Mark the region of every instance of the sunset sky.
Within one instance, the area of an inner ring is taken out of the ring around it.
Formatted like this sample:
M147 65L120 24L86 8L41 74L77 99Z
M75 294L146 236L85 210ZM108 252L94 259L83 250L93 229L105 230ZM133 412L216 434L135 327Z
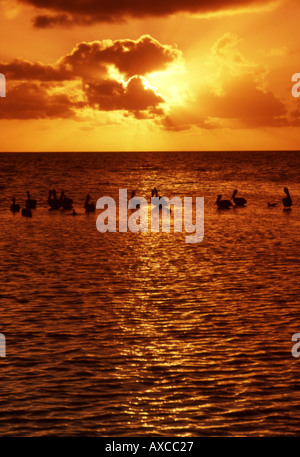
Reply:
M299 38L300 2L296 0L261 1L241 0L168 0L161 1L112 0L0 0L0 72L5 75L7 87L6 98L0 98L0 151L87 151L136 150L227 150L300 149L300 98L292 98L292 74L300 72L300 43Z

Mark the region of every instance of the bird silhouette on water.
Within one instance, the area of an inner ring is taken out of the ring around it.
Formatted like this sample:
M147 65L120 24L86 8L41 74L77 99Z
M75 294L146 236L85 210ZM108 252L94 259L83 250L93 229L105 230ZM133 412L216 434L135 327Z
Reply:
M86 197L84 206L86 213L96 212L95 211L95 203L90 203L90 198L91 198L89 194Z
M233 205L231 201L232 200L222 200L222 195L218 195L218 197L215 203L217 205L218 209L228 209Z
M37 204L37 201L36 200L31 198L30 193L31 192L27 191L27 199L25 203L26 208L31 209L35 209Z
M53 188L53 190L49 190L48 202L48 206L49 204L51 210L58 210L60 207L61 206L60 203L57 198L56 192Z
M158 191L156 187L154 187L151 192L151 197L158 197Z
M283 198L282 201L284 208L284 210L290 210L292 205L292 200L289 191L287 187L284 187L284 192L286 195L287 196Z
M65 195L65 193L62 189L59 201L61 207L65 210L69 210L73 209L73 200Z
M31 209L26 207L27 208L23 208L22 211L22 216L27 217L32 217L32 213Z
M13 202L10 207L10 211L14 212L13 213L21 211L20 210L20 205L15 203L15 197L13 197L12 202Z
M232 195L231 200L233 200L234 204L238 207L242 207L246 205L247 204L247 200L245 198L241 197L236 197L238 191L239 190L235 189Z

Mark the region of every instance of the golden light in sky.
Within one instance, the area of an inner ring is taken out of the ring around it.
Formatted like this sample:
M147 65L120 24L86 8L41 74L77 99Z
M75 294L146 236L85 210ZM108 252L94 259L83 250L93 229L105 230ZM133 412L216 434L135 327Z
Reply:
M299 100L291 96L291 76L299 71L299 50L297 46L299 3L295 0L264 1L236 0L152 2L138 5L132 1L117 1L110 5L94 0L87 4L79 1L13 0L0 0L0 27L1 33L0 72L5 75L7 88L6 97L0 99L1 151L146 150L184 150L299 149Z

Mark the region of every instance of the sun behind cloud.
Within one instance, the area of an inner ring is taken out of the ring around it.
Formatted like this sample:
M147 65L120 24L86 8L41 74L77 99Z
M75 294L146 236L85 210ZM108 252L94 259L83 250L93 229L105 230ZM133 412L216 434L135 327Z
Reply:
M34 119L47 117L52 118L68 118L80 116L80 110L89 107L100 112L113 111L122 111L129 113L138 118L150 118L163 115L163 110L161 106L165 101L162 95L158 93L157 88L151 85L145 76L154 72L162 72L181 57L180 50L169 45L163 45L149 35L145 35L136 40L106 40L90 42L81 42L68 54L62 57L53 64L44 64L40 62L33 62L16 59L11 62L0 64L0 71L6 74L9 80L7 100L0 105L0 118Z
M7 97L0 100L1 150L64 149L68 150L165 149L226 149L297 148L299 144L299 100L291 96L291 75L299 71L299 51L296 43L300 5L296 0L261 1L239 0L140 2L130 1L100 2L29 0L0 1L0 28L5 39L0 51L0 72L6 76Z

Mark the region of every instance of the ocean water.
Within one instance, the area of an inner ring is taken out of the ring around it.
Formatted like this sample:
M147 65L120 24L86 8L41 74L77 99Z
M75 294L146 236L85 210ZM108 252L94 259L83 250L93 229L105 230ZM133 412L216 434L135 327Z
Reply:
M160 153L102 153L0 154L0 332L6 336L6 358L0 358L0 436L53 436L255 436L300 435L300 360L292 356L292 335L300 330L299 276L300 236L300 189L299 178L300 152ZM96 228L97 209L95 214L85 214L83 207L86 194L90 193L93 201L107 195L117 199L119 188L136 189L140 196L148 197L154 185L162 195L205 197L205 223L204 240L198 244L187 244L183 233L99 233ZM72 218L69 211L49 211L47 204L48 190L64 191L73 198L77 216ZM23 208L27 189L39 202L31 220L9 211L12 195ZM219 211L215 204L217 194L229 199L235 187L248 201L248 207ZM293 201L293 210L283 212L282 201L284 185L289 188ZM276 207L268 208L267 201L279 201Z

